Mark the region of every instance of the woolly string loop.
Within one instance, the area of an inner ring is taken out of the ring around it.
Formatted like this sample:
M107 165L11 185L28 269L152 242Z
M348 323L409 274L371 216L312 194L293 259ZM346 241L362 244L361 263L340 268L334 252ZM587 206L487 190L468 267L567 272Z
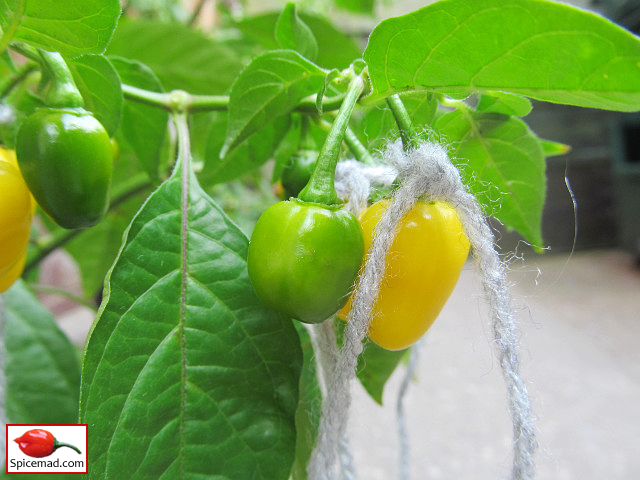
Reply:
M512 418L514 450L512 480L530 480L534 478L535 468L533 456L537 448L531 404L526 386L520 375L517 328L513 314L505 267L494 247L493 234L475 197L466 190L457 169L452 165L444 148L437 143L425 142L407 153L399 140L388 146L384 154L385 161L397 169L400 186L395 192L390 204L376 227L373 242L355 290L343 345L338 357L323 406L316 447L313 452L308 467L309 480L330 480L334 478L336 451L345 434L351 400L350 383L355 376L358 358L363 348L362 343L367 331L373 307L385 269L385 259L393 240L399 221L414 205L419 198L424 196L429 201L444 201L456 209L471 245L476 267L480 274L492 317L495 349L507 388L507 395Z

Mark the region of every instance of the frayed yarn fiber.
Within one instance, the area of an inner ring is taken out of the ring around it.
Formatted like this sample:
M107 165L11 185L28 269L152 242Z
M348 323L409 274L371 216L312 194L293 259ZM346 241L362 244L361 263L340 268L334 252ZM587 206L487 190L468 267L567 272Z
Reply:
M405 153L401 140L389 144L383 155L384 161L396 171L400 185L393 194L390 205L377 224L371 248L356 286L342 347L327 378L327 390L323 405L316 446L307 468L310 480L336 480L336 458L339 454L340 444L344 442L351 398L350 383L355 376L358 358L363 349L362 342L367 332L373 307L385 269L385 258L393 241L398 223L420 198L447 203L456 209L470 243L476 268L481 278L492 318L494 347L506 382L508 400L513 426L513 461L511 479L516 480L533 480L535 473L534 455L537 448L533 416L528 391L520 373L518 330L513 313L505 266L494 247L494 237L485 215L475 197L467 191L455 166L451 163L446 149L436 142L423 142L416 148ZM355 179L354 167L347 174L336 171L337 183L344 182L338 189L353 206L358 206L367 200L370 179ZM349 193L348 185L353 185L356 193Z

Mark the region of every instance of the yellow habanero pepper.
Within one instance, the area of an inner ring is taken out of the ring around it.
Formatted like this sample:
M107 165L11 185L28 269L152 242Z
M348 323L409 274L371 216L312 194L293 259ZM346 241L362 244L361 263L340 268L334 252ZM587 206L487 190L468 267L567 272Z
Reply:
M0 147L0 293L8 289L21 275L24 266L35 203L21 175L16 162L15 152Z
M441 202L418 202L399 222L397 232L386 259L385 273L374 306L368 335L370 339L383 348L390 350L400 350L411 346L421 338L434 322L454 288L469 252L470 245L456 212L451 206ZM369 207L360 218L365 241L365 250L370 250L375 227L390 204L390 200L382 200ZM337 315L345 320L351 306L351 299Z

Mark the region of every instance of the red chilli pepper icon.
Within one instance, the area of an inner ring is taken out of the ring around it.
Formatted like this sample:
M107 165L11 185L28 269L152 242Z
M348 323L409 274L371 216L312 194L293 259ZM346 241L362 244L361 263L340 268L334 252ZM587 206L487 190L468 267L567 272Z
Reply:
M72 445L58 442L50 432L42 429L34 429L26 432L20 437L14 440L18 444L21 451L28 456L38 458L46 457L52 454L57 449L61 447L68 447L81 454L80 450L76 447Z

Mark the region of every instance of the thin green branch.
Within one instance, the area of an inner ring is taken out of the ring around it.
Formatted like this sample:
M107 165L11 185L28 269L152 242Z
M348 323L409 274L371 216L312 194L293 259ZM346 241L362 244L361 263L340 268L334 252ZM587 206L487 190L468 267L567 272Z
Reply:
M37 50L33 47L24 43L19 42L15 42L10 45L12 50L29 59L40 64L42 63L42 59L40 55Z
M199 15L200 15L207 0L199 0L194 9L190 18L188 22L188 25L193 26L197 22Z
M46 285L37 283L28 284L32 290L37 293L54 294L63 297L72 301L77 304L84 306L90 309L95 312L97 311L95 304L85 298L81 297L61 288L50 285Z
M5 81L1 87L0 85L0 98L4 98L6 96L23 81L33 72L37 69L37 65L31 62L28 62L23 65L17 70L15 74Z
M347 145L354 156L357 160L367 165L372 166L378 165L377 163L364 145L360 141L355 133L351 128L347 127L345 133L344 140Z
M410 116L398 94L394 94L387 98L387 102L394 116L394 118L399 128L404 150L408 151L416 147L415 142L415 134L412 120Z
M4 52L9 44L13 38L21 22L23 16L25 12L26 4L26 0L19 0L15 6L14 14L9 23L3 31L0 37L0 54Z
M122 83L122 90L125 98L130 100L164 109L170 112L182 110L192 113L210 111L224 111L229 109L229 95L197 95L179 90L175 90L167 93L155 92L143 89ZM301 101L293 110L297 112L304 113L317 114L317 109L314 96ZM339 96L326 99L323 103L323 111L331 111L339 109L344 99L344 96Z
M25 265L23 275L25 275L38 265L43 259L56 249L65 245L74 238L84 232L84 229L75 229L73 230L61 230L52 235L44 242L36 247L36 252L30 255ZM114 194L108 211L112 211L120 205L132 197L144 191L152 186L146 174L139 174L129 181Z

